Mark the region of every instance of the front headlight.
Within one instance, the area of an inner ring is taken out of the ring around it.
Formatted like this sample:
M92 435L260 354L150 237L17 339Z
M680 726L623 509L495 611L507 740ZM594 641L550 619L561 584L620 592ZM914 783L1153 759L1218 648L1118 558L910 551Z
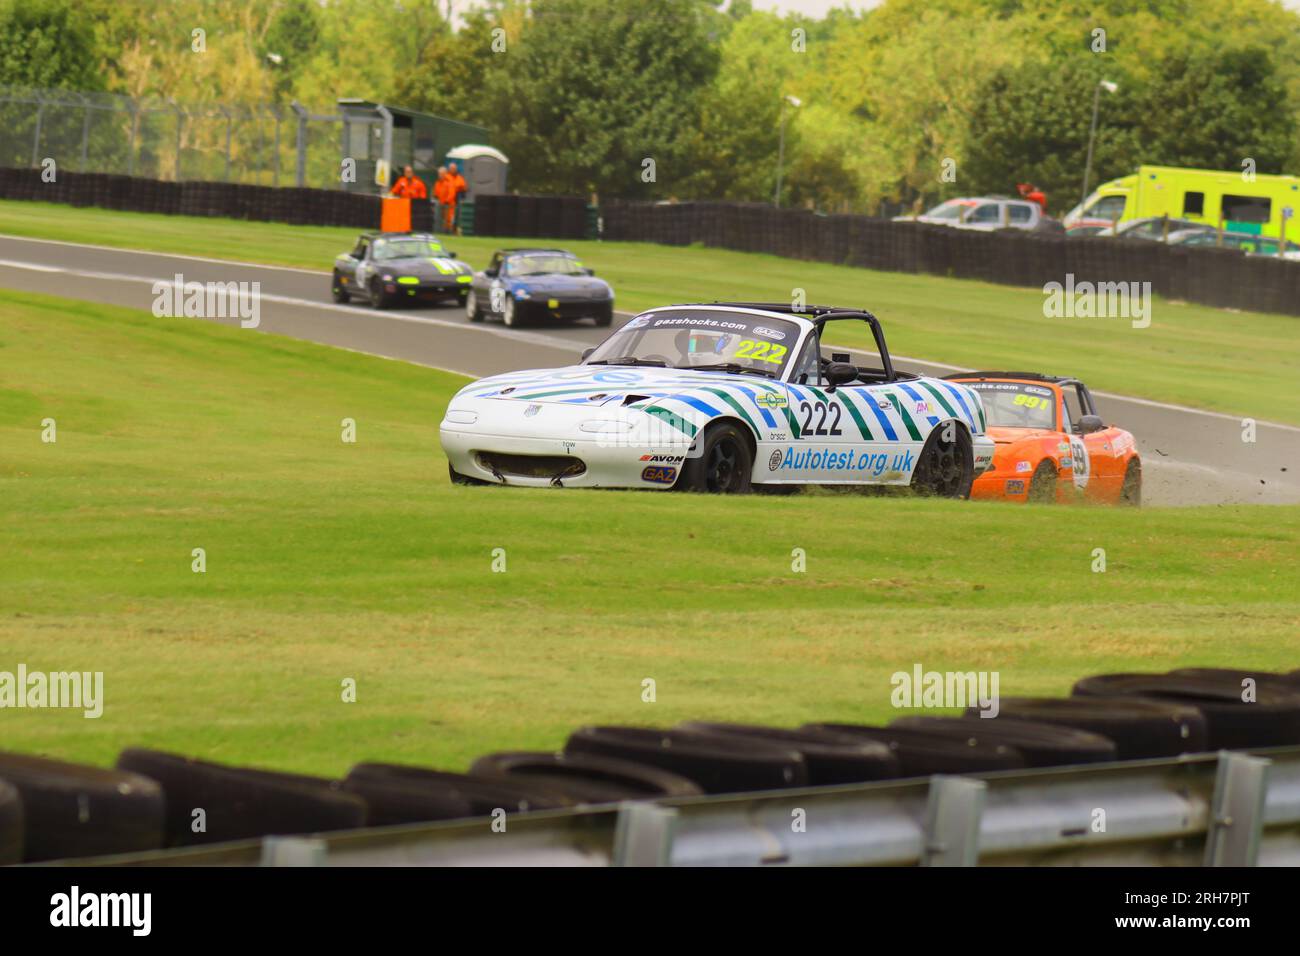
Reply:
M476 424L478 417L476 412L465 410L459 410L449 409L445 415L445 421L449 423L458 424Z
M390 274L384 274L382 277L383 281L387 282L391 282L393 280L393 276Z
M527 288L520 287L514 290L514 296L518 299L524 299L528 298L530 294Z
M589 420L580 423L579 428L583 432L609 434L626 432L632 430L633 426L630 422L611 420Z

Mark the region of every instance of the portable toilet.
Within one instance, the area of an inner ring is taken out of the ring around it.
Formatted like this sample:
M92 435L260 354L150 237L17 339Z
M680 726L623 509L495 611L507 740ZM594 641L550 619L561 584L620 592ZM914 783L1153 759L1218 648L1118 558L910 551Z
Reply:
M468 188L466 199L473 200L476 196L501 194L505 192L509 160L502 152L490 146L478 144L462 144L447 152L444 163L456 162Z

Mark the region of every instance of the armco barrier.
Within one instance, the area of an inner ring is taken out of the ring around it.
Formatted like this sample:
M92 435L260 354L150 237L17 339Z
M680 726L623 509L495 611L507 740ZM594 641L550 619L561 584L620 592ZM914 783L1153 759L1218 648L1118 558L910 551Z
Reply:
M1231 249L1170 247L1156 242L1118 241L1108 238L1068 239L1060 233L1001 230L992 233L850 215L825 216L802 210L784 210L761 204L712 202L654 203L614 200L601 205L605 239L683 245L698 243L708 246L887 271L930 274L1039 288L1050 282L1064 283L1068 274L1077 282L1150 282L1153 294L1219 307L1300 315L1300 262L1248 255Z
M494 832L489 818L296 837L269 838L219 845L62 862L80 865L706 865L1135 865L1300 866L1300 746L1048 769L628 803L570 811L547 811L512 816L506 832Z
M1106 238L1068 239L1059 233L1002 230L991 233L852 215L828 216L752 203L714 202L658 203L615 200L604 203L598 213L604 239L680 245L694 244L886 271L931 274L1033 288L1074 277L1074 282L1149 282L1155 295L1223 308L1300 315L1300 262L1213 248L1192 248ZM41 200L125 210L365 228L378 228L380 198L341 191L203 182L167 182L107 174L59 172L56 183L43 183L39 169L0 169L0 198ZM581 239L591 235L590 207L579 197L484 195L463 206L467 234L549 240ZM427 204L413 214L413 229L433 220Z

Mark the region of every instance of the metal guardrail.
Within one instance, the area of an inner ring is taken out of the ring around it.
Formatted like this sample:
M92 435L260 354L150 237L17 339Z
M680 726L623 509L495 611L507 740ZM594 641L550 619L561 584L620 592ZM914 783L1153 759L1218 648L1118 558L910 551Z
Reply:
M1096 765L679 799L517 815L507 819L505 832L495 832L488 818L293 837L271 837L221 845L62 862L79 865L327 865L672 866L843 865L1300 865L1300 746Z

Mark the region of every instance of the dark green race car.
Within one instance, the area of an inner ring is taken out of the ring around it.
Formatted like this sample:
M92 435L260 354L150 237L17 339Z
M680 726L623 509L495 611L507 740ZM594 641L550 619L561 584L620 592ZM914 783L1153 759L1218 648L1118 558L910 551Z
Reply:
M413 303L453 301L464 307L473 277L472 269L444 247L440 240L431 234L370 232L362 234L353 250L335 258L332 280L332 293L335 302L346 303L354 297L364 298L375 308L384 309L402 302Z

